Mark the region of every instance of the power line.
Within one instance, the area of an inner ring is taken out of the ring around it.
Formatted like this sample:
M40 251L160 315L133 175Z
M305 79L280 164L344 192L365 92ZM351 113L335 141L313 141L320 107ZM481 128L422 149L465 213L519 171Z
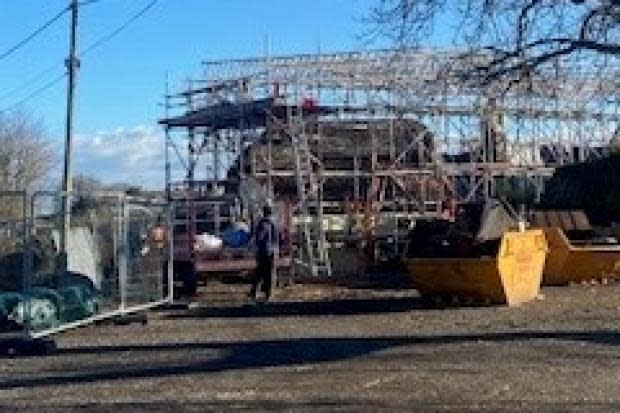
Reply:
M111 40L154 7L159 0L151 0L146 6L126 20L124 23L114 30L97 40L80 53L80 58L98 48L108 41ZM56 77L17 102L6 107L0 112L19 106L46 91L64 79L68 75L65 73ZM0 96L0 100L7 98L26 88L32 83L56 69L57 65L53 65L35 75L17 87ZM85 0L81 4L92 4L103 0ZM70 8L65 8L60 16L66 12Z
M98 3L103 0L85 0L83 1L78 3L79 6L84 6L93 4Z
M57 71L61 66L58 64L54 64L28 78L17 86L7 91L0 96L0 102L10 97L27 88L32 84L36 82L52 72Z
M0 95L0 101L6 100L7 98L11 97L16 94L23 90L27 89L34 83L41 79L48 74L55 71L59 68L60 64L54 64L28 78L17 86L11 89ZM97 3L103 0L85 0L78 4L81 6L85 6ZM67 12L71 7L64 8L63 13Z
M62 74L44 85L33 92L19 101L0 110L0 112L5 112L19 106L37 96L41 94L54 86L64 79L68 75Z
M58 13L53 17L31 33L22 40L2 53L0 55L0 60L4 59L20 49L40 34L63 16L70 8L66 7Z
M91 52L99 47L106 42L117 36L120 33L145 14L152 8L153 8L159 0L151 0L147 5L135 14L128 19L121 25L116 29L104 36L100 38L84 50L80 55L81 57Z

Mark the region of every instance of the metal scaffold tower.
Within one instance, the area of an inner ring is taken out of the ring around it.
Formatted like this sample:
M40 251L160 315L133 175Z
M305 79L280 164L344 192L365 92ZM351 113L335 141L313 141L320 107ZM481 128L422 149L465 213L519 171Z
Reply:
M327 246L351 236L398 237L399 219L440 215L446 202L471 202L498 196L507 182L515 179L531 188L538 200L546 182L557 167L604 156L619 125L620 61L609 57L603 62L586 55L560 58L541 68L525 82L509 87L502 83L480 86L465 76L473 65L490 58L483 54L465 56L458 51L418 49L248 58L203 62L204 76L170 98L170 113L161 122L167 130L167 148L178 153L178 139L188 139L199 130L203 140L195 148L215 148L221 167L213 168L223 175L206 174L204 184L215 182L228 188L247 188L249 181L272 199L291 202L295 210L298 250L304 251L306 263L313 267L312 273L330 272ZM180 170L190 167L205 170L213 167L214 157L205 157L196 165L180 162ZM331 216L352 215L347 225L330 228ZM204 183L186 173L188 180L181 183L185 191ZM389 232L381 230L389 222L393 223ZM175 187L171 176L166 185ZM193 105L186 104L189 95Z

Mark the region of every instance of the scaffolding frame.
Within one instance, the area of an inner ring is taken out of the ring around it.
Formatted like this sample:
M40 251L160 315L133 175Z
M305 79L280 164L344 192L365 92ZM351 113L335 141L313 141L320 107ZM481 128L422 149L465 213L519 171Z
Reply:
M436 216L442 214L446 201L471 202L497 196L498 181L517 176L533 184L539 200L546 181L559 166L603 156L620 124L620 60L606 57L600 70L594 70L591 56L560 57L508 91L501 82L483 86L467 78L473 64L481 64L490 56L466 54L452 50L420 49L316 54L204 61L202 78L188 83L180 92L166 95L166 117L159 122L166 128L166 187L170 199L195 199L202 184L212 187L250 180L259 184L271 200L283 197L282 182L293 180L297 173L293 164L284 165L274 159L292 151L286 137L299 128L300 115L312 147L312 159L318 179L320 197L314 213L322 223L324 213L341 214L354 213L365 217L363 228L357 235L371 240L376 237L377 215ZM354 142L345 159L330 162L330 148L340 135L351 135L344 144ZM175 151L186 179L180 182L172 180L171 152ZM328 200L326 187L337 180L351 188ZM187 141L187 154L183 154L177 143L180 138ZM196 179L198 168L203 168L203 180ZM236 165L236 173L223 170Z

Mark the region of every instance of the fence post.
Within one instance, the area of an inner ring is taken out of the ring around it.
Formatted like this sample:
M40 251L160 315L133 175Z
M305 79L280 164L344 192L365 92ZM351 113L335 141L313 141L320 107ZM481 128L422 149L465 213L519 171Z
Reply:
M23 256L22 260L23 268L23 286L24 292L27 297L27 301L24 307L24 327L26 335L29 335L32 329L31 320L31 313L32 297L28 297L29 296L32 285L33 257L31 229L32 227L31 223L34 212L34 208L31 208L30 214L28 214L29 205L27 192L25 191L21 194L22 204L22 208L23 241Z
M127 302L127 279L129 260L129 239L128 241L129 233L129 209L124 196L120 201L121 218L120 223L121 231L122 235L119 261L119 275L120 305L120 310L125 310Z
M167 298L171 304L174 300L174 296L173 292L174 286L173 272L174 258L174 239L173 241L174 233L175 209L175 203L170 201L167 205L167 229L168 251L167 270L168 296Z

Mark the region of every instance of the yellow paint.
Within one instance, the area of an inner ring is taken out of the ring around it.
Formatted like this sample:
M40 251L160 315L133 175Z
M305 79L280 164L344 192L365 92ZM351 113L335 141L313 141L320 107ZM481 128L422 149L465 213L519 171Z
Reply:
M585 280L601 279L606 276L620 273L620 246L574 246L560 228L544 228L545 235L548 241L550 251L548 255L543 275L543 285L565 285L571 282L579 282Z
M426 296L455 296L495 304L517 305L534 299L539 293L547 246L544 234L541 230L530 230L523 232L505 232L496 258L414 258L408 260L408 269L419 292Z

